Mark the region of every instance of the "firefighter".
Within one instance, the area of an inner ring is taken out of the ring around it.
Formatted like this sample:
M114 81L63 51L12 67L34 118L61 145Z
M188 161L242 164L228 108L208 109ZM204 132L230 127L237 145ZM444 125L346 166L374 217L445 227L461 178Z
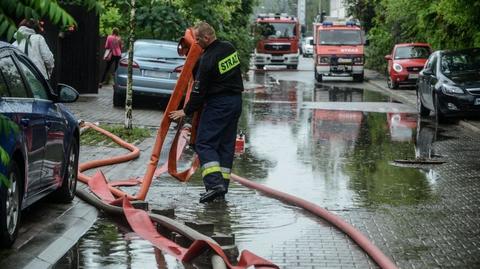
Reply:
M195 145L195 149L201 164L203 181L207 191L201 195L200 202L203 203L211 201L217 198L223 198L228 191L231 170L233 161L237 127L242 108L242 98L241 94L244 88L241 74L239 57L237 52L231 43L216 39L215 31L207 22L200 22L194 28L196 42L204 51L195 69L195 80L190 99L183 110L170 111L169 117L173 120L177 120L198 110L203 109L200 118Z

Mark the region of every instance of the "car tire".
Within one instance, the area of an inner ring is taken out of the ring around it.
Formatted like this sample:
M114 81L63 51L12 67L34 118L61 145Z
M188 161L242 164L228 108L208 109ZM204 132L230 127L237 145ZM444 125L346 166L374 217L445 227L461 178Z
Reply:
M263 70L264 66L265 65L256 65L256 68L259 69Z
M396 82L392 80L391 76L388 74L387 75L387 84L388 88L393 89L398 89L398 83L396 83Z
M445 121L445 115L441 112L439 102L438 96L436 93L434 96L435 119L435 122L438 123L444 123Z
M417 101L417 110L419 113L421 117L425 117L429 116L430 112L431 111L424 106L419 93L417 89L417 95L416 93Z
M75 196L76 189L77 183L78 170L79 154L79 150L78 141L74 138L70 144L70 149L62 181L62 186L54 192L55 201L56 200L63 203L67 203L72 201Z
M0 247L10 247L14 243L19 229L21 216L21 204L22 198L21 187L22 177L18 165L15 160L11 160L7 176L10 181L10 186L8 187L1 183L0 188Z
M124 107L125 105L125 98L123 97L119 94L115 93L115 91L114 90L113 97L113 106L116 107Z

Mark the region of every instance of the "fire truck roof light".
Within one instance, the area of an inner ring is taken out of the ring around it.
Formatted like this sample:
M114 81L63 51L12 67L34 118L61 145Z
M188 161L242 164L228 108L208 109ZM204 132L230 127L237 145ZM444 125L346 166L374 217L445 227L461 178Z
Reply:
M324 26L333 26L333 22L328 21L324 21L322 24Z
M346 24L348 26L354 26L357 24L353 21L347 21Z

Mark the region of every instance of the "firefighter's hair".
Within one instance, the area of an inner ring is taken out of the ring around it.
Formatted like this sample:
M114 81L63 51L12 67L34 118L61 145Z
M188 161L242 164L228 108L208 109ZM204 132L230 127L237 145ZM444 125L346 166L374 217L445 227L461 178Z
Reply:
M216 36L214 28L206 22L204 21L197 23L194 28L195 29L197 30L200 36L209 36L215 38Z

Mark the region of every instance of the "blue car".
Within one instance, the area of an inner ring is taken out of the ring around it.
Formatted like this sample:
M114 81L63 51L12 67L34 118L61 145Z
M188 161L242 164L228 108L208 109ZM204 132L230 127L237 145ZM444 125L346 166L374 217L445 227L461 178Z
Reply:
M74 102L78 97L77 91L67 85L59 84L56 91L53 90L43 76L25 54L7 43L0 42L0 247L8 247L12 245L18 233L22 210L49 194L53 195L59 202L70 202L74 197L75 193L78 167L79 141L79 128L78 123L73 114L61 103Z

